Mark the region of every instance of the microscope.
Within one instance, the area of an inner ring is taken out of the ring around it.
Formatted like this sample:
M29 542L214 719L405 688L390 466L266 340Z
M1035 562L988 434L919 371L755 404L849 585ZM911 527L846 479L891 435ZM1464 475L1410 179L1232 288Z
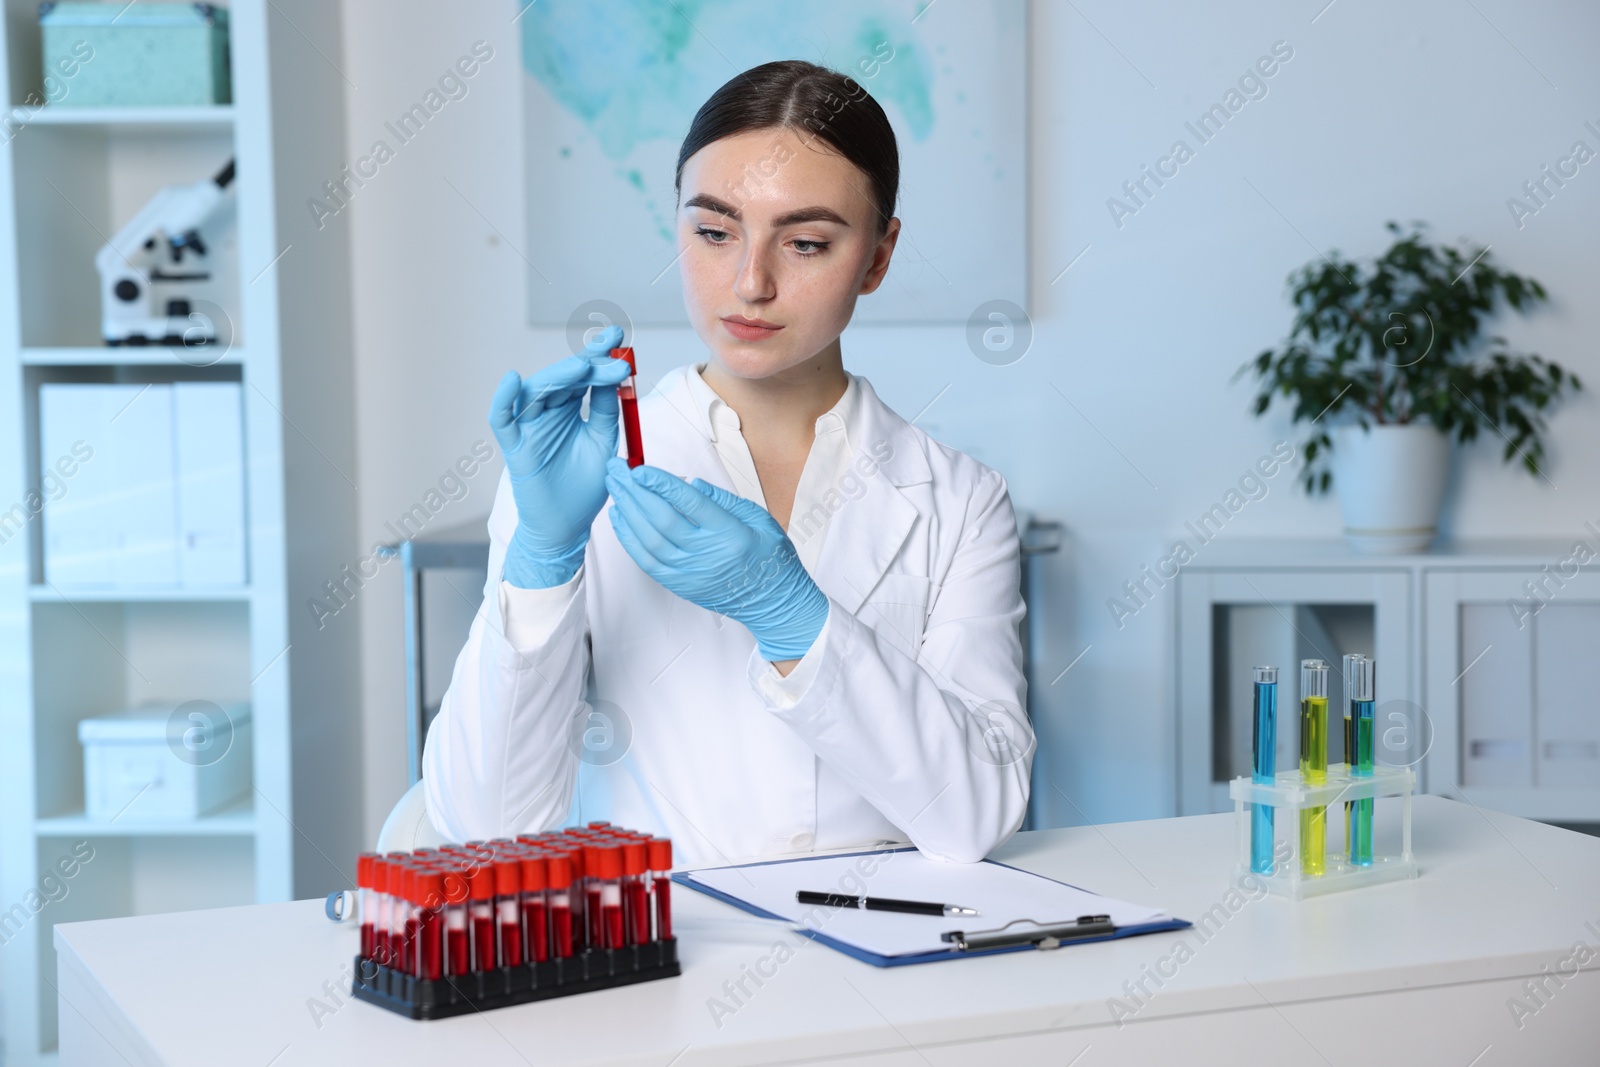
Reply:
M213 178L192 184L170 186L157 193L95 256L102 290L102 329L105 342L110 346L179 345L188 347L217 343L217 326L209 317L193 309L190 300L183 296L188 283L209 281L211 275L205 264L207 250L199 230L214 214L235 174L235 163L231 159Z

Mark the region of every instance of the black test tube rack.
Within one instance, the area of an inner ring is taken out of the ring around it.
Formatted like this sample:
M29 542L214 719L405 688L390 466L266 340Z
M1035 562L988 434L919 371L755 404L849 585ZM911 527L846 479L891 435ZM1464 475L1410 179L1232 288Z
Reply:
M680 975L675 937L612 949L589 949L564 958L426 980L357 956L351 992L354 998L416 1020L434 1020Z

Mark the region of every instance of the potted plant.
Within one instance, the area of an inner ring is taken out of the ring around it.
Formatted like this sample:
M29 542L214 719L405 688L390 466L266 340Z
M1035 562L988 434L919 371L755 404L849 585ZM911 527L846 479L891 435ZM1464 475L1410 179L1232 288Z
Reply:
M1521 313L1548 297L1539 282L1497 269L1486 248L1433 247L1424 239L1420 222L1406 235L1392 220L1393 246L1365 266L1330 255L1310 262L1289 276L1295 316L1282 348L1264 350L1233 377L1253 371L1261 386L1252 407L1259 417L1279 394L1293 402L1293 423L1307 422L1302 483L1308 493L1320 493L1337 483L1346 536L1358 551L1416 552L1435 538L1453 441L1472 442L1482 430L1504 440L1504 460L1518 459L1531 474L1543 477L1545 412L1564 392L1582 389L1578 378L1553 361L1508 351L1503 337L1480 338L1481 325L1503 301Z

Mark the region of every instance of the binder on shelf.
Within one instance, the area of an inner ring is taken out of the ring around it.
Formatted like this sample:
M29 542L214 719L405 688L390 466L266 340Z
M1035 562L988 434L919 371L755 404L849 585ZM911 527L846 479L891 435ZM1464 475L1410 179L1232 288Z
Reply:
M119 586L160 587L178 585L176 493L173 447L173 387L169 385L109 385L118 408L111 420L111 465L116 480L112 499L118 536L113 583Z
M1192 924L1156 908L1104 897L1060 881L991 860L964 865L928 860L909 845L879 850L766 861L673 873L673 880L759 917L788 922L805 936L871 965L887 967L1078 944L1188 927ZM794 893L803 889L931 901L976 908L980 916L960 918L798 904Z
M48 583L61 586L109 586L114 583L117 536L111 494L116 481L112 463L111 418L115 412L111 385L44 384L39 391L41 494L44 576Z
M41 497L44 514L44 571L46 583L63 588L210 588L240 586L246 583L241 389L238 382L181 382L174 384L49 383L40 386Z
M244 585L245 581L245 553L241 389L237 382L182 382L174 387L174 441L177 475L177 545L179 580L184 587Z

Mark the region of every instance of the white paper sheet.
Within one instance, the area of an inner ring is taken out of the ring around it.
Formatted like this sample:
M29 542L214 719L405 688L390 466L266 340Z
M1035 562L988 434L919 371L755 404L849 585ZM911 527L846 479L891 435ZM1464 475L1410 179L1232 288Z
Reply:
M1163 910L1100 896L1044 877L991 862L960 864L929 860L913 849L860 855L823 856L763 864L703 869L686 872L694 881L860 949L887 957L949 950L939 935L948 930L990 930L1019 919L1033 919L1043 923L1071 921L1084 914L1107 914L1118 927L1168 920ZM979 909L979 916L943 917L797 904L797 889L937 902Z

